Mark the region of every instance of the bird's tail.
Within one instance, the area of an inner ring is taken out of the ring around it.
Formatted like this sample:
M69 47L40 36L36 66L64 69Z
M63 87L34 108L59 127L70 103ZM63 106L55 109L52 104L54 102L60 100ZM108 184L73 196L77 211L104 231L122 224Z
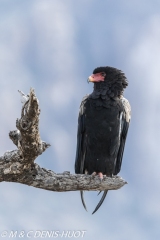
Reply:
M80 191L81 199L83 205L86 211L87 211L87 209L84 199L83 195L83 191Z
M100 201L99 202L92 214L93 214L99 209L103 202L107 194L108 190L105 190ZM83 202L82 201L82 203L83 203ZM84 205L83 204L83 206L84 206Z

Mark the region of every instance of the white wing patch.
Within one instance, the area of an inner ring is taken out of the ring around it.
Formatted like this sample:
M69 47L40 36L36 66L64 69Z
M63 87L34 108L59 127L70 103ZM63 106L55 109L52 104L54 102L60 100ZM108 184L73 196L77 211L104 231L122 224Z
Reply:
M125 114L126 115L125 118L127 122L130 122L131 116L131 107L128 100L122 96L121 98L123 106L124 106Z
M122 128L122 122L123 112L121 112L120 117L120 122L119 135L119 143L120 141L121 134Z

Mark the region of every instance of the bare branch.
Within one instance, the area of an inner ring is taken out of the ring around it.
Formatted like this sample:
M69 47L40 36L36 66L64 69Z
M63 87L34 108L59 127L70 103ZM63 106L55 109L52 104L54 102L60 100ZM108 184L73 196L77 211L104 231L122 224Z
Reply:
M10 131L9 136L18 149L16 150L6 152L3 156L0 157L0 182L4 181L11 182L16 182L24 184L38 188L41 188L46 190L62 192L63 191L73 191L82 190L93 191L114 190L119 189L127 183L121 177L115 176L111 178L105 176L102 182L100 181L99 177L95 176L81 175L80 174L74 175L66 171L60 174L57 174L52 171L41 168L38 164L34 163L34 160L47 149L50 145L41 140L39 132L39 117L40 113L39 104L38 100L33 89L31 89L29 95L26 95L20 91L22 98L23 108L22 106L21 118L16 120L16 126L18 130Z
M47 169L42 168L37 164L30 165L29 169L27 165L23 164L23 162L18 150L16 150L4 154L4 156L0 158L0 181L16 182L47 190L63 192L61 191L69 191L84 190L93 191L97 190L100 191L108 189L109 190L115 190L120 188L127 183L121 178L117 176L113 177L114 178L104 177L102 184L100 180L96 175L95 177L86 175L82 175L78 174L77 175L73 175L66 171L60 174L57 174L50 170L45 170Z

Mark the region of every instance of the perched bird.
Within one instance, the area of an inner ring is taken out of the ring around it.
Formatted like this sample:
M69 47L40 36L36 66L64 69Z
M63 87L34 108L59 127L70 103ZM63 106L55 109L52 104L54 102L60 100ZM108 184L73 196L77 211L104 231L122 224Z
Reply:
M94 88L92 93L84 97L81 103L80 108L78 122L77 145L75 164L75 174L81 174L98 175L102 181L104 175L111 177L118 174L121 168L124 148L128 130L131 116L131 109L128 100L123 97L124 89L129 85L124 73L120 70L112 67L107 66L105 67L99 67L94 70L92 75L87 80L94 83ZM96 212L103 202L108 191L106 190L97 206L92 214ZM81 191L81 199L84 207L87 211L83 196L83 191Z

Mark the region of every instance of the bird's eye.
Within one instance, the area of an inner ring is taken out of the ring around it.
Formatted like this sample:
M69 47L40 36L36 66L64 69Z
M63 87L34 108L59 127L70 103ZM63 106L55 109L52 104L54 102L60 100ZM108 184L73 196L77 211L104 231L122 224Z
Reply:
M105 74L107 73L103 72L100 74L104 77L107 75Z

